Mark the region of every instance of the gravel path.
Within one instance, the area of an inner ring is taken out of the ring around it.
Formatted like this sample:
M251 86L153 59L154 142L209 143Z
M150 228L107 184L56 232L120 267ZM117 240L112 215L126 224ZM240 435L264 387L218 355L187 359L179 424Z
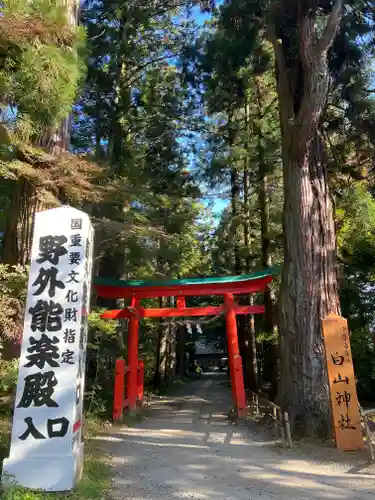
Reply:
M370 468L353 467L353 463L329 462L314 458L300 450L281 450L255 434L254 429L244 426L236 426L227 421L226 414L231 404L231 395L226 383L219 376L194 382L187 386L188 394L183 397L166 398L153 405L146 419L134 428L121 428L117 433L102 437L105 449L111 456L114 474L114 488L113 495L115 500L175 500L179 499L194 500L328 500L374 500L375 488L375 475Z

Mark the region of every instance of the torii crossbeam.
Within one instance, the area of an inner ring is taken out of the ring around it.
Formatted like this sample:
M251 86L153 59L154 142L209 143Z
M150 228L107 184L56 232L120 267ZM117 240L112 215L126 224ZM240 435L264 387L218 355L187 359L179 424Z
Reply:
M237 305L234 300L234 295L246 295L263 292L270 283L276 273L276 269L269 269L260 272L238 276L198 278L163 281L127 281L113 280L99 277L93 280L98 296L105 298L130 298L131 302L129 307L123 309L106 311L100 316L105 319L129 318L128 337L128 359L126 387L126 399L123 393L124 373L119 373L119 381L115 386L114 419L119 420L122 416L124 405L128 406L129 410L135 410L139 394L143 394L143 377L139 373L141 364L138 359L139 322L142 318L215 316L221 314L225 314L228 346L228 360L231 377L233 398L238 415L244 415L246 403L241 356L239 350L236 319L236 315L257 314L264 314L264 306L260 305L246 306ZM194 296L209 296L212 295L224 295L224 304L220 306L186 307L185 297ZM141 304L141 299L159 297L176 297L176 308L144 308ZM118 366L122 372L125 363L121 360Z

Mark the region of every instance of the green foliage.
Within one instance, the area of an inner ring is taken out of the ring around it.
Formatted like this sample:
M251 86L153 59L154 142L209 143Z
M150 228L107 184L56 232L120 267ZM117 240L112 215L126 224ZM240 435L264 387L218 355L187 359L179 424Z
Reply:
M200 164L203 180L214 190L220 188L223 195L231 200L230 208L224 211L211 244L215 271L221 273L240 272L239 263L242 271L262 265L262 236L270 243L268 248L276 262L280 260L280 243L282 200L281 163L281 141L275 78L274 74L272 48L260 33L255 39L251 28L245 39L235 40L236 35L231 24L236 2L232 2L221 9L215 21L214 29L204 34L195 45L195 82L197 87L204 90L203 99L209 114L203 129L206 145ZM261 191L265 177L267 185L264 201L271 206L267 222L269 227L261 232L261 218L265 208L261 202Z
M124 354L118 351L117 333L118 321L107 321L100 318L100 314L105 310L101 309L94 309L89 315L89 324L86 360L86 382L84 403L87 414L99 416L102 418L107 418L111 416L112 408L115 362L116 358Z
M13 360L9 361L4 360L0 358L0 413L9 411L9 407L7 405L1 404L1 398L5 395L9 395L16 385L17 384L18 370L18 364L17 360Z
M342 277L340 292L342 313L348 320L351 333L351 340L352 352L357 380L357 386L360 399L367 401L372 400L375 386L375 374L374 353L375 347L373 333L373 313L375 306L375 299L372 285L375 274L375 201L369 192L365 184L356 183L345 190L342 194L337 209L337 221L338 231L337 235L338 255L341 261L341 273Z
M361 401L366 402L373 402L374 398L375 382L375 350L374 337L367 327L355 330L351 334L351 346L357 384L358 396Z
M13 90L9 88L3 89L9 97L9 103L15 105L19 111L32 117L35 122L43 126L47 126L56 123L63 118L70 112L72 104L75 98L82 75L76 52L69 49L63 49L53 46L30 46L21 52L17 70L10 75L9 83Z
M69 3L46 0L7 0L1 4L0 29L0 53L1 57L0 70L0 175L1 181L0 208L0 223L1 235L3 256L8 263L24 263L28 260L22 254L28 254L30 224L28 219L32 217L34 200L32 195L33 187L37 190L39 199L51 204L56 203L56 188L61 196L63 191L49 177L55 169L51 165L51 157L40 151L36 155L29 150L31 144L40 143L42 135L45 143L47 135L52 136L63 118L67 117L75 100L85 70L82 60L82 54L85 43L85 32L71 23L67 11ZM75 183L75 190L84 191L82 179L80 183L74 178L80 171L79 165L73 172L64 166L59 173L57 182ZM23 195L17 204L13 203L22 187L24 182L28 183L28 195ZM5 256L7 248L11 247L10 256ZM14 221L15 232L9 228ZM65 202L71 198L65 196Z
M91 337L95 339L99 336L104 336L110 339L115 335L118 322L116 321L110 321L103 320L100 316L106 309L94 309L89 315L88 319L89 323L90 333L91 331Z
M97 238L101 241L102 263L99 270L101 274L120 278L178 276L188 275L201 265L200 218L204 212L197 200L200 194L197 184L187 170L189 153L181 141L188 133L190 125L191 100L186 86L176 67L167 62L180 53L184 40L191 36L193 25L188 19L181 20L183 13L173 2L141 2L130 8L125 2L89 1L84 3L83 22L88 32L90 56L85 89L76 109L76 125L73 130L73 143L79 151L94 151L97 158L106 164L108 177L117 181L118 187L114 201L96 206L96 218L104 220L103 231L97 231Z
M27 269L20 266L11 267L6 265L0 264L0 340L17 339L20 335L22 330L23 306L25 299L26 293L27 273Z
M339 228L338 235L338 247L339 253L346 263L364 271L369 271L375 268L375 201L369 192L366 185L357 183L349 187L343 192L336 211L337 223Z
M36 128L34 136L44 127L57 124L70 111L73 101L76 96L83 69L80 59L79 53L83 46L84 38L83 32L67 25L66 7L61 4L55 5L46 0L18 1L9 0L3 3L3 16L2 23L13 22L13 30L5 31L8 36L1 47L3 58L0 67L0 92L2 96L2 105L17 108L17 114L30 117ZM71 32L71 43L65 46L47 35L54 31L57 34L64 30ZM39 28L34 37L28 38L26 26L32 31L34 24Z
M15 157L19 143L32 142L45 127L55 124L70 111L84 74L84 89L74 106L72 142L75 153L89 154L99 162L105 174L97 182L110 193L107 199L91 204L81 202L96 224L96 261L100 275L116 278L167 278L213 274L232 274L283 261L282 221L283 197L281 135L274 49L267 39L266 24L273 19L279 38L285 42L288 69L299 59L298 4L303 9L308 2L287 1L233 0L222 3L207 26L199 30L185 10L192 2L178 7L174 1L87 0L82 4L81 21L88 35L86 69L81 62L86 38L82 29L68 27L64 7L48 0L7 0L2 7L4 17L0 21L0 88L3 122L0 128L0 176L8 178L0 185L0 233L6 228L11 189L24 163ZM341 31L330 54L331 90L321 128L330 169L330 183L336 200L337 250L340 261L342 309L353 331L352 346L361 396L368 397L373 389L372 315L375 307L372 290L375 266L375 213L373 179L368 175L374 160L373 143L374 99L366 87L373 77L369 67L373 26L365 18L372 14L367 2L354 1L355 9L346 9ZM99 301L90 315L85 403L88 414L109 417L111 412L115 358L127 356L127 321L110 322L99 318L104 308L123 307L123 301ZM10 270L0 265L0 338L16 337L20 332L26 276L24 269ZM151 383L157 373L162 334L168 330L167 349L175 330L163 322L144 320L140 332L140 358L144 359L146 383ZM230 202L214 228L201 200L207 187L211 196ZM256 336L261 358L277 341L277 332L258 320ZM203 327L205 337L225 346L225 325L222 317ZM0 392L9 393L14 382L15 364L0 360ZM332 2L319 1L318 29L326 18ZM185 339L184 350L194 356L195 336ZM36 153L31 161L43 171L51 171ZM58 186L55 196L65 203L70 200ZM189 305L203 305L207 298L189 299ZM149 300L142 305L159 308L158 300ZM25 22L33 35L25 33ZM70 175L65 167L60 176ZM216 296L207 303L219 303Z

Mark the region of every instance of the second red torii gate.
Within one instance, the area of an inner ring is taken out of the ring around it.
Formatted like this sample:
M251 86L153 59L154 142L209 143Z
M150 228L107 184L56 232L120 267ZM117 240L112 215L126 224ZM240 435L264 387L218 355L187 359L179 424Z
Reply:
M131 298L131 303L127 308L107 311L100 316L105 319L129 318L128 337L128 359L127 368L126 399L129 410L135 410L137 402L138 394L143 392L143 376L139 373L141 364L138 359L139 327L139 322L142 318L214 316L225 313L228 350L228 360L231 377L233 399L238 415L244 415L246 403L243 375L242 362L239 350L236 319L236 315L259 314L264 313L264 306L260 305L246 306L237 305L233 299L236 294L246 295L254 293L263 292L271 282L275 273L275 269L269 269L261 272L238 276L199 278L163 281L121 281L98 277L93 282L99 296L105 298ZM224 295L224 304L220 306L192 307L186 307L185 297L192 296L207 296L210 295ZM176 308L143 308L140 301L144 298L165 297L176 296ZM124 406L123 385L124 373L120 373L120 378L118 394L115 388L114 420L121 418ZM121 361L121 367L125 363Z

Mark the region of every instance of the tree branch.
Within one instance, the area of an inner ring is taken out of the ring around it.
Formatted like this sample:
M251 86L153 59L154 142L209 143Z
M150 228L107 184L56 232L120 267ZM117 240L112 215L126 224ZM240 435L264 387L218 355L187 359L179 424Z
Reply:
M329 17L323 34L319 41L318 48L318 52L322 53L328 50L332 45L336 35L342 18L343 12L343 0L336 0L331 13Z
M332 45L338 30L343 11L343 0L336 0L331 13L329 17L322 37L317 39L315 24L314 18L306 16L302 24L300 43L300 51L304 74L304 85L303 96L299 111L298 111L293 132L294 136L293 142L294 148L293 154L298 161L301 161L316 133L327 99L330 81L330 75L328 65L328 50Z
M267 37L274 47L275 57L277 68L277 85L279 97L280 112L282 120L282 126L286 135L290 126L294 121L295 117L291 92L288 76L290 75L287 67L282 40L277 38L274 23L271 19L267 27Z
M147 68L151 65L161 61L171 59L178 56L177 52L169 55L165 54L163 55L147 61L141 64L124 80L124 84L130 86L138 80L137 75L143 70Z

